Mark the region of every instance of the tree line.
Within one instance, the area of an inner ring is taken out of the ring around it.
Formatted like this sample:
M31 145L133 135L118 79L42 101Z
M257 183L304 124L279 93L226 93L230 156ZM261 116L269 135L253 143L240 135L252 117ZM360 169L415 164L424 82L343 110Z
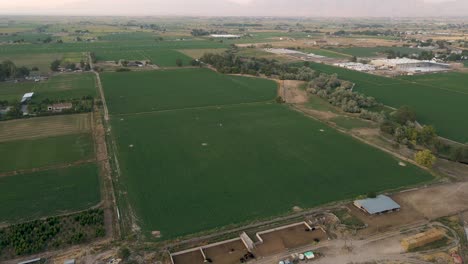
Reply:
M31 70L24 66L18 67L10 60L4 60L0 65L0 81L4 81L10 79L19 78L23 78L29 76Z
M245 74L258 76L263 75L270 77L276 77L283 80L296 80L309 81L318 76L316 72L310 68L304 66L296 67L285 63L281 63L275 60L271 60L263 58L248 57L243 57L239 56L237 47L231 45L231 48L225 52L221 54L205 53L200 59L201 62L211 65L219 72L229 74Z

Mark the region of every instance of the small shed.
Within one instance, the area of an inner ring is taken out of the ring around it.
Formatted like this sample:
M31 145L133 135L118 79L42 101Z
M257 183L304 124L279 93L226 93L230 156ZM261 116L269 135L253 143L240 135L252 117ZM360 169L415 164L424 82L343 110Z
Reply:
M67 110L72 108L73 107L72 103L56 103L58 104L49 105L48 107L48 111L57 112L62 112L63 110Z
M398 204L393 200L389 197L384 195L378 195L377 197L354 201L354 205L358 208L372 215L376 214L380 214L395 211L399 211L400 209L400 205Z
M64 264L76 264L75 259L68 259L70 260L66 260L65 259Z
M29 93L25 93L22 98L21 101L21 103L24 103L32 99L32 98L34 94L35 93L31 92Z

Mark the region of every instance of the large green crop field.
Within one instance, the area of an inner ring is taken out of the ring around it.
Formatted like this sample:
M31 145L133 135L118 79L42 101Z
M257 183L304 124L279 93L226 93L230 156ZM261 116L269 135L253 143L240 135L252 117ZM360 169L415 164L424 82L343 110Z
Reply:
M112 124L118 144L120 165L125 183L128 188L128 196L145 231L160 230L166 239L208 229L286 213L296 206L308 208L328 202L350 198L373 191L380 191L431 180L431 175L413 166L400 167L397 160L382 152L339 133L324 125L279 105L266 103L258 105L242 105L194 110L176 111L127 116L124 120L114 118ZM191 224L185 224L188 218Z
M207 69L177 69L179 70L161 71L106 73L102 74L102 80L110 113L117 114L144 112L154 111L229 104L246 103L271 100L275 98L277 88L273 81L257 78L223 75Z
M100 187L97 166L91 163L75 167L17 175L5 177L0 177L0 222L13 222L27 220L86 209L99 203L100 199Z
M311 64L312 68L328 73L337 73L340 78L356 83L355 90L374 97L380 102L393 107L399 107L405 105L412 107L417 112L417 118L421 123L435 126L440 135L463 143L468 142L468 122L465 120L468 115L468 95L467 90L464 84L468 81L468 75L460 73L437 74L409 77L405 77L400 79L383 77L322 64Z
M2 161L0 164L0 173L4 172L29 169L73 162L80 160L86 160L94 157L94 152L93 139L89 133L83 134L76 134L51 137L47 137L36 139L24 139L12 141L0 142L0 155Z
M31 92L35 93L33 100L40 101L47 98L52 100L69 99L73 99L80 98L84 96L95 96L97 93L94 74L90 73L83 73L81 74L63 74L52 76L49 80L36 83L37 82L25 82L15 83L9 82L0 83L0 97L4 100L14 101L15 100L20 101L24 93Z
M104 75L104 86L111 113L130 113L125 116L117 115L111 116L113 136L116 142L122 178L121 183L136 214L139 224L147 235L150 231L159 230L166 239L214 228L271 217L289 212L295 206L307 208L329 202L353 197L373 191L381 191L431 180L431 174L410 165L403 167L398 165L398 160L378 150L359 142L301 114L273 102L276 89L275 83L262 80L219 75L208 71L194 69L139 73L126 73L120 76L116 73ZM154 100L155 107L163 102L165 106L158 109L174 109L141 113L151 107L147 96ZM145 85L160 81L165 85ZM122 96L131 96L122 102ZM197 108L185 109L193 106L205 106ZM257 102L249 105L243 102ZM233 86L233 82L242 85Z

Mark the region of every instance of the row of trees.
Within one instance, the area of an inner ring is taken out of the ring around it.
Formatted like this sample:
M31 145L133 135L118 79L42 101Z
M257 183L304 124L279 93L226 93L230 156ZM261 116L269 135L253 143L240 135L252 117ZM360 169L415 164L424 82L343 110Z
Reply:
M50 68L51 70L55 72L59 71L60 67L62 64L61 60L55 60L51 63ZM74 63L70 62L63 64L63 68L64 68L67 70L74 71L78 69L78 66ZM83 70L84 71L90 71L91 69L90 64L88 63L86 63L82 60L81 59L79 69Z
M233 45L229 50L222 54L216 54L210 53L204 54L200 60L201 62L212 65L218 71L222 73L234 74L263 75L270 77L276 77L280 79L297 80L309 81L318 76L318 73L308 67L294 67L288 64L279 62L275 60L270 60L263 58L257 58L253 57L249 58L242 57L237 55L238 49ZM197 63L192 63L193 65Z
M393 136L398 143L408 146L410 148L415 148L421 146L440 157L446 158L453 161L468 163L468 147L452 143L440 138L437 133L436 129L432 126L420 126L416 121L416 114L412 109L407 106L402 106L390 115L386 115L383 122L381 122L380 128L382 132ZM421 153L420 155L429 155Z
M30 71L27 67L23 66L22 67L18 67L10 60L4 60L0 65L0 81L4 81L8 79L19 78L23 78L29 76L30 72Z
M315 94L324 99L334 106L340 107L343 111L351 113L361 113L363 109L373 107L379 105L374 97L367 97L362 94L352 91L353 85L351 82L340 80L336 74L330 75L324 74L322 73L316 78L309 82L307 90L310 93Z
M212 34L227 34L227 31L221 30L214 30L196 29L192 29L191 34L193 36L206 36Z

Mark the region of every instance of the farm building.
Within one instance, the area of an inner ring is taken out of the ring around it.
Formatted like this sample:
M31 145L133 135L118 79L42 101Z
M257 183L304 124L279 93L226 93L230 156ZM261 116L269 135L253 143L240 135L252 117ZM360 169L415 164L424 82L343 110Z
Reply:
M35 93L31 92L29 93L25 93L22 98L21 101L21 103L24 103L32 99L32 98L34 94Z
M358 208L372 215L385 213L400 210L400 205L398 204L389 197L384 195L379 195L375 198L371 198L360 200L358 200L354 201L354 205Z
M62 112L63 110L67 110L72 108L73 107L72 103L56 103L58 104L49 105L48 107L48 111L55 112Z
M406 238L401 241L401 244L403 248L407 251L409 251L416 248L421 247L430 243L437 241L441 239L445 236L445 232L442 230L433 228L425 232L419 233L415 235Z
M238 39L242 36L239 35L229 34L211 34L210 36L214 38L219 38L234 39Z
M353 70L366 72L369 71L373 71L375 70L375 66L370 65L361 63L353 62L348 62L344 63L337 63L333 65L344 68Z
M429 72L446 71L450 69L450 65L448 64L439 63L435 61L419 60L404 58L399 58L397 59L382 59L372 60L371 64L379 68L384 69L392 69L397 71L414 73L421 72Z

